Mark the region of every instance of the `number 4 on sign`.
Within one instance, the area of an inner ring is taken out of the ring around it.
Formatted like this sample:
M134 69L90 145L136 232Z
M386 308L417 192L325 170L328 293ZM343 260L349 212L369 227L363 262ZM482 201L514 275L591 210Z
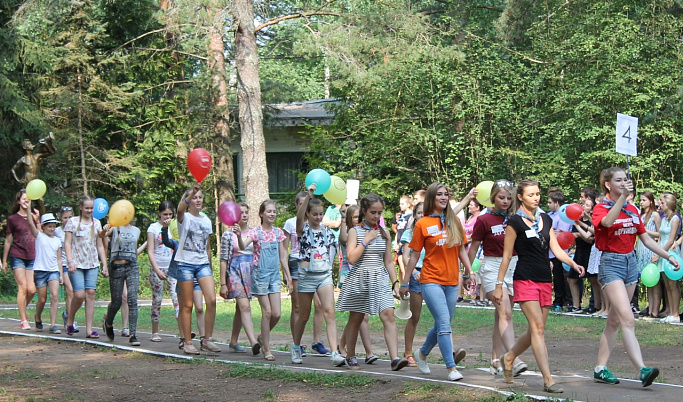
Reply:
M637 156L637 140L638 118L622 114L617 114L616 135L616 151L619 153L632 156Z

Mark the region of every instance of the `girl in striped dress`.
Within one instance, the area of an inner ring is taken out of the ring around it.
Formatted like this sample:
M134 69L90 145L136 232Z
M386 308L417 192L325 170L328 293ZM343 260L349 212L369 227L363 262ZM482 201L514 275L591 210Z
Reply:
M399 281L396 277L396 272L391 252L391 245L389 233L379 225L384 206L383 198L375 194L369 194L361 199L359 219L361 223L348 231L347 252L348 261L352 266L345 280L336 306L337 310L350 312L349 319L344 331L347 342L347 363L350 368L357 369L358 363L355 354L355 348L359 329L365 314L379 315L384 327L384 335L391 359L391 368L394 372L408 365L408 360L398 356L398 338L394 312L394 301L392 296L397 295Z

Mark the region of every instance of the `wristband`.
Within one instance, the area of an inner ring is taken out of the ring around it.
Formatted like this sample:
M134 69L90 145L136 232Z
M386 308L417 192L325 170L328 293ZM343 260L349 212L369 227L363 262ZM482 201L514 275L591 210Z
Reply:
M462 278L465 279L470 279L470 276L468 275L463 275Z
M392 289L394 288L397 283L399 283L399 280L398 279L392 283Z
M409 284L400 284L400 287L403 288L408 288L409 286Z
M360 244L365 248L367 248L367 246L363 241L362 243L362 240Z
M73 260L69 260L71 261L67 261L67 265L76 262Z
M502 285L505 283L501 281L496 281L495 284L496 286L501 285Z
M184 197L184 202L188 205L190 205L190 202L185 198Z

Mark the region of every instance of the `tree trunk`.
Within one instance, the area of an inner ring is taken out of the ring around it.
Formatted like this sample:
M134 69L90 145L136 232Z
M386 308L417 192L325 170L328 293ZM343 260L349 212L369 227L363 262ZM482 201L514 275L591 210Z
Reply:
M82 112L83 110L82 92L81 81L81 76L78 72L78 91L79 97L78 114L77 129L79 142L81 165L81 176L83 184L83 194L88 194L87 178L86 171L85 156L83 138Z
M235 37L235 49L237 76L237 91L239 107L239 120L241 131L241 142L243 165L243 180L247 203L253 210L259 206L261 202L269 198L268 181L268 174L266 162L265 141L263 131L263 121L260 84L259 79L259 65L257 44L254 32L254 4L252 0L234 0L233 5L233 13L238 26ZM258 214L252 213L250 217L250 225L257 225L259 221Z

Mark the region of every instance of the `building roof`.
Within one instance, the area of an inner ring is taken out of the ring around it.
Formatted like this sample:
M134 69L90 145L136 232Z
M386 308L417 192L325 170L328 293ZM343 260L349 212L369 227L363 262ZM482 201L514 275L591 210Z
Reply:
M342 103L337 99L319 99L309 101L280 104L272 104L264 106L264 125L274 127L274 126L295 127L309 125L330 125L334 120L335 114L329 109Z

